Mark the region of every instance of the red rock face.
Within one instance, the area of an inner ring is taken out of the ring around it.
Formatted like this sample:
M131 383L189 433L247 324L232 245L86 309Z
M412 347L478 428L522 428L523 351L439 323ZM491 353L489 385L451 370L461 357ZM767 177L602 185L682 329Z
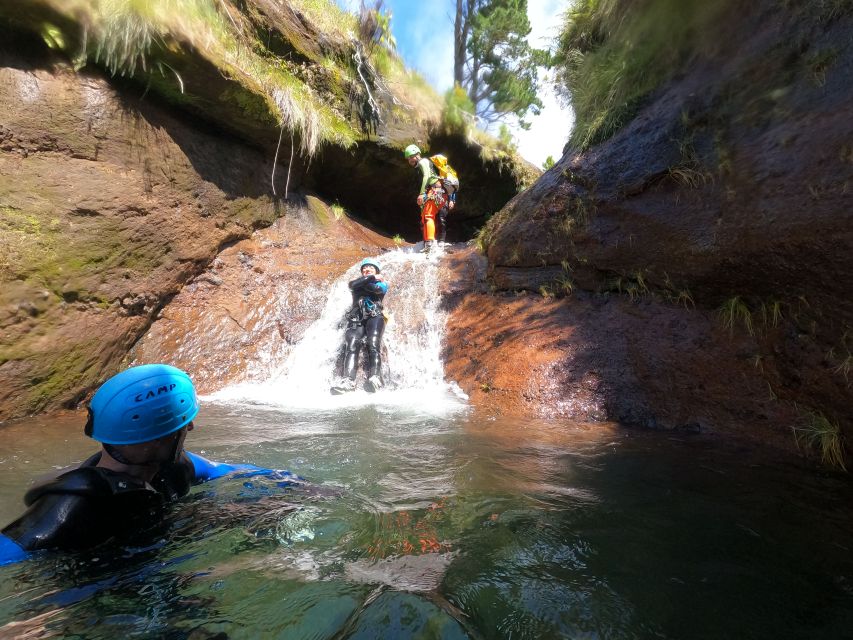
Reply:
M152 103L118 94L104 79L57 67L41 70L9 57L0 66L0 227L0 420L57 406L74 404L90 389L116 370L132 344L144 333L163 304L213 259L223 245L248 236L257 225L268 224L284 212L284 205L267 196L271 159L236 142L218 139L164 112Z
M395 245L390 240L345 217L337 221L323 202L309 197L308 207L295 210L287 217L222 251L208 269L183 288L168 305L130 354L133 363L167 362L191 372L201 393L213 392L233 382L267 378L270 371L285 361L291 349L322 312L330 284L357 261Z
M488 265L471 252L450 255L444 293L451 316L445 353L447 377L460 383L480 412L581 419L747 436L791 446L790 426L798 419L792 403L828 416L850 435L853 365L853 209L849 206L853 177L853 53L851 16L841 14L815 25L802 25L769 4L758 3L731 23L716 56L695 61L692 72L659 89L633 122L607 142L583 154L570 153L497 215L487 230ZM101 77L76 74L52 63L35 66L3 53L0 70L0 420L75 402L128 361L168 361L193 372L203 392L252 376L244 361L282 360L317 314L328 283L365 253L375 253L389 241L345 220L336 224L322 202L288 205L269 189L272 155L210 133L200 121L175 116L130 91L121 96ZM357 154L329 148L303 177L313 189L344 195L343 202L380 204L377 221L408 220L399 228L417 233L407 177L398 153L371 142ZM516 192L497 163L486 172L503 181L504 192L490 189L471 150L457 149L450 156L465 180L459 201L494 210L492 195ZM726 327L720 309L728 305L732 322Z
M567 282L595 325L612 328L617 339L648 357L634 359L627 376L661 362L652 375L641 375L647 397L664 398L668 388L709 389L709 376L719 376L720 383L739 378L741 369L725 353L736 354L735 362L751 360L769 394L797 403L804 413L822 414L853 435L853 231L850 191L853 186L853 51L849 36L853 15L836 13L832 19L781 11L756 3L721 31L720 47L691 61L688 71L652 95L633 121L609 140L583 153L569 152L532 187L515 198L490 223L487 234L490 285L499 290L560 291ZM711 374L694 367L679 370L695 350L720 356L707 361ZM655 413L657 421L685 422L684 412L666 403ZM664 331L668 341L654 335L659 352L640 348L646 335ZM574 328L584 320L573 301L564 321ZM604 306L578 293L609 293L611 302ZM817 70L812 61L832 58L829 67ZM613 325L614 308L627 317ZM737 394L725 403L740 406ZM592 340L598 350L609 346Z
M489 293L484 290L485 260L471 249L449 259L445 301L451 311L445 350L447 378L457 380L479 411L488 415L533 416L598 422L613 421L628 425L747 437L790 449L794 446L790 426L795 414L790 405L777 402L750 357L758 348L754 339L743 335L731 336L719 323L714 313L682 308L649 299L633 301L623 296L579 294L556 300L529 293Z

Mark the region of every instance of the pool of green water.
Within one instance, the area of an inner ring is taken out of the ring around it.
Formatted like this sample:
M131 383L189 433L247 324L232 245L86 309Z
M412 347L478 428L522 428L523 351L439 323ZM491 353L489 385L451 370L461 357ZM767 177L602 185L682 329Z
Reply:
M477 421L463 413L445 417L372 407L296 413L249 405L207 405L188 439L186 448L214 459L288 469L307 479L305 487L285 488L268 479L222 479L197 487L170 510L167 521L144 542L74 554L53 553L0 569L0 638L285 638L292 639L479 638L847 638L853 631L853 486L847 476L817 472L708 439L562 422ZM82 434L82 416L70 415L0 426L0 526L21 513L23 492L37 476L79 461L96 449Z

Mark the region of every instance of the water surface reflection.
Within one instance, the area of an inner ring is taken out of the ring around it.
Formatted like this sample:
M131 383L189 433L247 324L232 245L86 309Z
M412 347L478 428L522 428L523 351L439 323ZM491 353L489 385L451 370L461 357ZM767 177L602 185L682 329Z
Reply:
M232 479L203 485L174 507L159 534L125 547L80 554L49 554L28 563L0 569L0 636L107 638L123 635L157 638L465 638L842 638L853 626L853 536L850 531L853 492L847 478L811 473L701 439L621 430L601 425L473 420L468 414L446 417L368 406L330 412L288 412L242 405L207 405L187 447L216 459L290 469L311 481L306 489L283 488L266 479ZM33 476L83 459L95 448L82 435L82 415L65 415L46 421L3 426L4 449L0 455L0 510L4 524L20 513L22 492Z

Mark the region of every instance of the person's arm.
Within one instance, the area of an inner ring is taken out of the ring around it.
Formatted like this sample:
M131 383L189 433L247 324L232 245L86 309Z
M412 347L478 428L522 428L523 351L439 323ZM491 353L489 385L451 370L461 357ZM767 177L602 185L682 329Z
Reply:
M15 563L29 558L29 553L22 548L17 542L0 532L0 566Z
M349 282L349 288L356 293L369 293L383 295L387 292L388 286L384 281L380 280L374 275L363 276L354 280Z
M418 166L421 172L421 184L419 193L425 196L430 178L432 174L430 166L431 161L427 158L423 158L419 161Z
M417 200L418 205L422 207L426 199L427 191L433 176L431 161L427 158L423 158L418 162L418 167L421 173L421 183L419 193Z
M183 451L192 463L196 483L204 482L222 477L236 471L235 477L270 476L270 475L285 476L289 478L299 479L288 471L267 469L255 465L242 463L234 464L211 461L201 456L188 451Z
M371 274L372 275L361 276L353 280L348 283L350 290L356 292L363 289L367 289L368 286L376 282L376 276Z
M93 503L90 496L71 493L45 493L32 502L20 517L5 527L0 534L0 565L19 561L28 558L31 552L47 549L62 549L69 550L87 548L101 543L111 535L109 527L100 526L98 518L104 516Z

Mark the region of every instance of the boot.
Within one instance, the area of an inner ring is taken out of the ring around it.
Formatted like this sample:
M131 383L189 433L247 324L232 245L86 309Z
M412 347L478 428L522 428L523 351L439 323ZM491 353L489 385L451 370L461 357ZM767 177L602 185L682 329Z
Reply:
M335 386L331 387L331 393L334 395L339 395L350 392L355 391L356 386L355 381L349 378L344 378Z
M382 388L383 384L379 376L378 375L374 375L369 377L365 385L367 391L372 392L377 392Z

